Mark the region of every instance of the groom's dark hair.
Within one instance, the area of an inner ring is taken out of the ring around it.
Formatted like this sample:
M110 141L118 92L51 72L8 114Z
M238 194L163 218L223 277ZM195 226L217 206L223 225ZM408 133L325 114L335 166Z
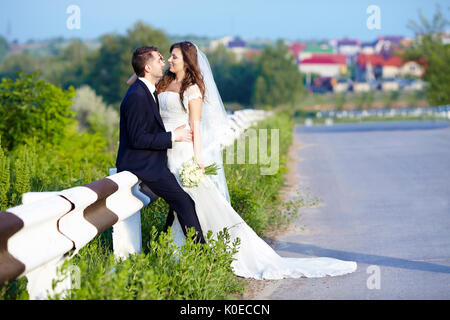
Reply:
M133 53L132 60L132 65L135 72L137 76L142 77L146 74L144 72L145 66L148 62L149 59L153 58L152 53L154 51L158 51L157 47L151 46L143 46L145 47L140 47L136 49Z

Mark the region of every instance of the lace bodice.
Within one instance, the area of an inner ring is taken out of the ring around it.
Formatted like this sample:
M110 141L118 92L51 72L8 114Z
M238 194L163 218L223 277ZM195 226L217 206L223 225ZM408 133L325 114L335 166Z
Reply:
M189 109L188 105L190 100L203 97L197 85L194 85L187 88L184 93L183 104L187 107L184 109L178 93L171 91L161 92L158 97L160 107L161 115L166 131L171 131L184 124L186 124L189 128ZM176 178L180 181L178 171L182 164L194 156L192 142L174 142L171 148L167 150L169 170L174 174Z
M185 90L184 95L183 102L185 109L181 103L180 98L178 92L169 91L161 92L158 96L159 103L160 105L161 115L166 131L170 131L173 130L179 126L185 124L189 125L189 101L193 99L200 98L202 97L199 87L196 85L192 85Z

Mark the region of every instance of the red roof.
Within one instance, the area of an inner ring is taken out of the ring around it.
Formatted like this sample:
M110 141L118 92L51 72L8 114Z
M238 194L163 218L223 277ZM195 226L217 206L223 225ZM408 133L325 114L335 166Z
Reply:
M299 63L303 64L331 64L346 65L346 56L342 54L328 54L322 53L324 54L313 54L310 58L304 59Z
M358 58L358 63L360 67L365 68L366 64L369 63L373 66L379 65L384 66L394 66L399 67L403 64L403 60L400 57L396 56L392 56L388 58L384 58L383 56L376 54L367 54L359 53Z
M296 57L297 57L299 53L307 47L307 45L297 42L293 42L289 47L289 48L294 55Z

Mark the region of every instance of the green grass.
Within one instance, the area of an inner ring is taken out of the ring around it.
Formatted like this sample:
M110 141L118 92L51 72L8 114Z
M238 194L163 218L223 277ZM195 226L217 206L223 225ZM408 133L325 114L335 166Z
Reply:
M230 164L225 166L225 173L228 183L232 205L255 232L262 237L266 236L267 234L288 224L297 216L297 212L302 203L302 198L296 197L288 201L283 201L280 197L280 190L284 183L283 175L289 172L286 166L288 159L288 149L292 143L293 123L292 118L286 113L279 112L276 116L261 122L257 125L256 129L267 129L269 140L271 129L279 129L279 169L274 175L262 175L260 169L269 166L261 164L258 158L258 164L248 164L248 142L246 145L246 164ZM270 142L268 142L268 154L270 155L272 151Z

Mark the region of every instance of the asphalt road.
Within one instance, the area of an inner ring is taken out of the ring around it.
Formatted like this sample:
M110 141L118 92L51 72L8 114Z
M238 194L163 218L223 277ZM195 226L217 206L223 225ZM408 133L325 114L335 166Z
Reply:
M358 262L358 269L354 273L338 277L287 279L267 282L266 287L253 299L450 299L450 128L448 122L417 122L404 122L353 124L343 124L330 126L296 127L295 134L303 147L298 151L300 180L299 190L323 199L317 207L300 209L300 219L297 223L302 229L278 237L275 242L275 248L282 257L304 257L325 256Z

